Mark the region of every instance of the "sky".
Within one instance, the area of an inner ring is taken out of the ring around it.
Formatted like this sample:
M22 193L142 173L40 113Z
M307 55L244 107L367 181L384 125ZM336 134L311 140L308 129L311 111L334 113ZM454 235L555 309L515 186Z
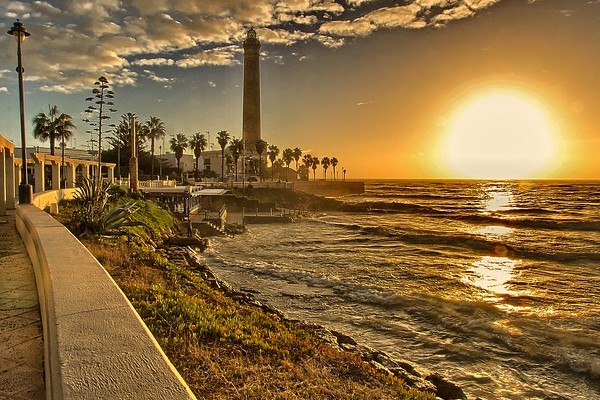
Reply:
M435 178L502 177L577 179L600 179L600 0L139 0L0 1L0 27L6 33L18 17L32 35L23 43L27 145L43 145L32 137L31 119L52 104L73 117L77 130L72 145L83 147L89 138L83 112L95 80L103 74L113 86L117 121L122 113L133 112L143 121L155 115L164 121L168 135L208 132L216 150L216 131L225 130L241 138L243 66L242 42L249 27L255 28L261 43L262 138L281 149L298 147L316 157L336 157L349 178ZM0 134L20 144L15 40L5 33L0 39ZM482 165L493 158L494 165Z

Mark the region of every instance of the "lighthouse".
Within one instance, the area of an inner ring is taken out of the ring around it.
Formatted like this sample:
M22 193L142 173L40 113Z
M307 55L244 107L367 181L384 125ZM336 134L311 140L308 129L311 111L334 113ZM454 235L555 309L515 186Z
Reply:
M255 151L255 144L257 140L261 139L261 114L260 91L260 70L259 61L261 44L254 29L250 28L247 33L246 39L243 43L244 53L244 73L243 96L243 112L242 137L247 154Z

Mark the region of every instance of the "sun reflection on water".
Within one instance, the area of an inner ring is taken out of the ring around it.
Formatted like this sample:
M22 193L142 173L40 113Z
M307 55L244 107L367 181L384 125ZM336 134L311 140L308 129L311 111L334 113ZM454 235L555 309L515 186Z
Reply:
M468 281L467 282L487 291L494 294L509 294L512 292L507 285L514 275L514 270L520 261L503 257L487 256L483 256L479 261L475 262L470 270L470 274L464 278Z
M508 234L512 232L513 228L506 227L504 226L491 225L489 226L481 227L475 231L476 234L485 235L495 235L499 236Z
M503 210L510 209L510 207L514 201L514 196L508 185L498 184L493 184L482 188L482 200L483 210L485 214L497 212Z

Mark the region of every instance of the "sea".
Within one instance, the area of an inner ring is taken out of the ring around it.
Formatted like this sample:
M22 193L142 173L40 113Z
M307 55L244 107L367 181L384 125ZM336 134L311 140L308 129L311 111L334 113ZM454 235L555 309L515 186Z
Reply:
M600 182L532 181L432 181L398 180L366 182L364 194L338 198L347 203L361 203L369 207L369 212L329 212L308 216L291 224L249 225L248 232L233 238L213 238L203 260L221 278L283 312L290 318L304 320L346 333L362 344L407 362L423 373L438 372L461 387L470 399L600 399Z

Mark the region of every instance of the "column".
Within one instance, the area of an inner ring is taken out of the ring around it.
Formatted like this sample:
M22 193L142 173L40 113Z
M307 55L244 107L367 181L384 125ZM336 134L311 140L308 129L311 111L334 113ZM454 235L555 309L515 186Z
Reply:
M58 163L52 162L51 165L51 171L52 187L51 185L52 190L56 190L60 189L60 178L61 180L60 171L60 166Z
M113 184L115 183L115 173L114 175L115 168L113 167L107 166L108 170L108 177L109 181Z
M89 169L89 165L87 164L83 164L82 167L82 177L85 178L90 179Z
M75 187L76 177L76 169L77 165L73 164L67 164L66 167L66 188L73 188Z
M40 161L34 158L34 193L38 193L44 191L45 178L44 163L43 161Z
M6 184L7 188L6 193L7 200L6 201L6 205L7 209L16 209L16 187L18 187L18 173L16 177L15 174L16 170L14 161L14 153L9 152L6 156Z
M6 202L7 198L6 193L6 170L5 165L6 159L5 155L6 149L4 147L0 149L0 215L6 215Z

